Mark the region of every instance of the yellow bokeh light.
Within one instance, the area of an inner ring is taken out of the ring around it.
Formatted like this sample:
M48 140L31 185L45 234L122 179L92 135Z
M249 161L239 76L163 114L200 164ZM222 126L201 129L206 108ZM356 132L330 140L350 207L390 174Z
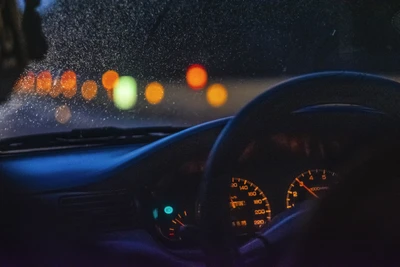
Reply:
M70 121L72 115L71 112L70 108L66 105L62 105L62 106L57 107L55 111L55 118L59 123L64 124L65 124Z
M112 90L116 84L119 78L119 74L116 71L110 70L106 72L102 75L102 83L105 89L108 90Z
M81 88L81 92L84 99L88 101L89 101L96 97L98 89L97 84L95 81L91 80L88 80L84 82Z
M52 85L52 76L50 72L48 71L43 71L38 74L36 84L36 92L40 95L46 95L50 92Z
M228 92L226 88L221 84L212 84L207 90L206 96L207 98L207 102L213 107L220 107L224 105L227 101L228 97Z
M145 90L145 97L148 102L153 105L159 104L162 100L164 97L164 90L163 85L157 82L150 82L152 83L148 84Z

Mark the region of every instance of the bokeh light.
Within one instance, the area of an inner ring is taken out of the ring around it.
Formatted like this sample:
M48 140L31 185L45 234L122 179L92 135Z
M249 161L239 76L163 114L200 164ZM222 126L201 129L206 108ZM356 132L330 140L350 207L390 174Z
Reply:
M57 121L58 122L62 124L65 124L70 121L72 114L71 116L71 111L69 107L67 105L64 105L57 107L55 111L55 118Z
M208 75L206 70L202 65L196 64L195 65L191 65L188 69L186 75L186 80L189 87L195 90L199 90L204 88L206 86L208 79Z
M118 80L113 91L113 97L114 103L116 107L122 110L126 110L130 109L136 104L137 98L137 85L136 81L133 77L129 76L123 76L118 79Z
M78 88L74 87L70 89L68 89L62 88L62 93L64 96L65 97L69 99L70 99L76 95L77 89Z
M164 88L161 83L155 82L150 82L152 83L148 84L145 90L145 97L147 101L151 104L155 105L160 103L164 97Z
M110 100L113 101L113 89L111 90L107 90L107 95Z
M88 101L89 101L96 97L98 89L97 84L95 81L91 80L88 80L84 82L81 88L81 92L84 99Z
M106 72L102 75L102 83L105 89L110 90L112 90L115 86L119 78L119 75L116 71L110 70Z
M206 96L207 98L207 102L213 107L220 107L224 105L227 101L228 97L228 92L226 88L221 84L212 84L207 90Z
M19 93L30 93L34 91L35 83L35 74L32 72L28 72L19 79L16 83L14 87L14 90Z
M52 76L50 72L48 71L43 71L38 74L36 82L36 92L40 95L46 95L50 92L52 85Z
M75 96L77 90L76 85L76 75L74 71L69 70L67 71L66 71L62 74L60 82L62 87L62 91L63 95L67 98L71 98L74 96Z
M49 94L52 98L55 98L59 96L62 92L63 90L61 84L60 79L55 79L54 78L53 83L51 87L51 91L50 89Z
M64 90L71 90L75 88L76 88L76 79L77 79L76 75L74 71L68 70L63 73L61 77L61 85Z

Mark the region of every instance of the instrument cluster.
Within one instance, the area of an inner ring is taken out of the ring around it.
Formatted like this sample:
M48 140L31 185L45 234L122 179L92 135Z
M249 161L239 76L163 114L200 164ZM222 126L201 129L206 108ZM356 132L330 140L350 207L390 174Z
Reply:
M333 187L338 183L339 175L329 169L320 169L311 169L305 170L292 178L286 186L284 191L277 193L277 188L273 188L264 183L255 182L244 177L232 177L230 188L230 196L227 200L227 205L229 202L232 227L239 243L245 242L254 237L264 228L268 226L273 217L286 209L290 209L305 201L316 201L321 198ZM170 189L170 193L156 201L157 205L153 211L157 229L163 238L168 241L189 243L194 242L194 233L197 222L200 215L196 203L197 203L195 186L192 186L191 194L183 194L179 195L180 191L185 191L190 189L189 185L185 183Z
M247 146L233 171L230 186L230 196L226 201L230 208L230 215L232 228L238 243L243 244L256 236L269 225L275 216L304 202L317 201L325 196L340 180L336 166L330 163L343 156L347 152L341 148L347 139L338 140L336 135L326 135L321 138L317 135L303 134L284 134L278 133L263 139L265 143L254 141ZM157 231L163 240L170 244L185 246L196 243L196 228L201 215L198 206L198 193L203 176L206 157L199 157L183 163L181 169L161 181L159 188L153 191L154 203L154 219Z

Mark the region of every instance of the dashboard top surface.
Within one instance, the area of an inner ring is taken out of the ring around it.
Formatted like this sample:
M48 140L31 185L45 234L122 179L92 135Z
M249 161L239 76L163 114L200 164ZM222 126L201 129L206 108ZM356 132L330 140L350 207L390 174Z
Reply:
M113 175L113 173L123 168L126 163L133 164L133 161L146 157L160 149L173 143L197 133L225 125L229 120L229 118L222 119L202 124L177 133L157 141L150 144L116 146L108 147L84 147L76 149L43 151L37 152L31 152L18 155L4 156L0 159L0 168L3 174L14 185L25 193L39 193L49 191L53 191L82 186L92 183L99 182Z
M190 157L196 154L195 150L196 145L204 146L200 149L206 154L200 160L205 160L209 151L222 128L229 122L230 118L225 118L199 125L182 131L149 144L143 144L116 146L86 147L62 150L54 150L5 155L0 158L0 166L4 180L11 182L12 186L17 188L24 193L33 194L49 192L79 187L100 182L117 175L120 170L123 174L123 169L131 167L145 158L151 158L150 155L158 155L162 149L175 146L175 144L182 144L183 140L194 139L190 145L186 144L183 149L174 151L177 153L186 154ZM297 114L316 114L342 112L342 117L352 113L357 119L360 114L364 118L372 116L383 116L382 114L362 108L355 109L351 107L330 107L318 108L314 107ZM326 133L320 131L315 135L335 135L334 131L329 130L325 125L321 126ZM163 164L168 160L164 158L153 159L153 164L158 161ZM361 122L353 118L348 125ZM346 129L340 129L341 135L345 135ZM210 131L212 135L201 134ZM333 124L342 123L337 121Z

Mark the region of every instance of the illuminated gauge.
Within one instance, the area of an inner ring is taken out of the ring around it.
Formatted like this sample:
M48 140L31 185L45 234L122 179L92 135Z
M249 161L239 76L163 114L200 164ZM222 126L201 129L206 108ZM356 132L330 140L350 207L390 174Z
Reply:
M232 178L230 194L230 202L232 226L233 226L237 235L242 235L251 234L257 231L271 220L271 209L266 195L262 192L258 186L247 180L240 178Z
M185 240L185 231L187 231L186 227L194 224L196 219L187 212L189 211L184 210L180 212L176 212L171 206L165 206L160 215L156 215L159 217L162 217L163 222L159 221L159 229L162 234L168 239L174 241L181 240Z
M338 182L338 176L333 172L323 169L316 169L314 170L309 170L303 173L296 177L290 185L287 192L286 203L287 208L292 208L297 204L306 200L314 199L318 199L324 196L328 190Z
M177 213L177 214L174 219L171 220L171 222L170 226L168 230L168 237L171 239L176 239L174 240L181 239L181 231L182 227L186 227L185 226L188 222L188 216L187 211L183 211L182 213Z

